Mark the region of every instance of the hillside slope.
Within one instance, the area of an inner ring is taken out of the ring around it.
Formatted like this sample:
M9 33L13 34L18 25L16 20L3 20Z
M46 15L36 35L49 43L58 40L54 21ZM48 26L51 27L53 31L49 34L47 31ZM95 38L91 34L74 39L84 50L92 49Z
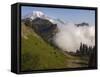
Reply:
M68 55L69 54L64 55L64 53L56 48L54 48L54 47L50 45L46 42L38 35L35 33L33 29L29 27L22 23L22 31L21 36L22 34L21 38L22 36L21 47L21 57L22 55L21 59L22 63L21 61L21 69L22 71L29 70L33 70L52 69L68 68L83 67L88 65L82 65L83 62L83 64L88 62L84 60L81 60L80 58ZM78 64L80 63L81 61L81 64ZM77 63L78 61L79 63Z

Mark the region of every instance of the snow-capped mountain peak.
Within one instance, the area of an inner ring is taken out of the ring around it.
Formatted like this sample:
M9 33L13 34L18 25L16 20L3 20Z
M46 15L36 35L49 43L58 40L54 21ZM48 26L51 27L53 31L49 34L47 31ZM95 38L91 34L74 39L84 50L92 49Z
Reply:
M60 20L52 18L47 15L41 11L33 11L32 13L27 15L23 17L23 19L30 18L30 20L34 20L36 18L46 19L53 23L54 24L64 24L64 22L63 21L59 19Z
M30 17L32 20L36 18L37 17L45 19L48 17L42 12L40 11L33 11L32 16Z
M46 15L43 13L44 12L39 11L33 11L33 16L42 17Z

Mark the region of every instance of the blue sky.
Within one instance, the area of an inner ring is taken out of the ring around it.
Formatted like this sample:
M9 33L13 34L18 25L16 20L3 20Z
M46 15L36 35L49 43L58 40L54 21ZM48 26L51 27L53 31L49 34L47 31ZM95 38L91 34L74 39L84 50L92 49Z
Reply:
M48 16L52 18L55 18L63 20L66 22L71 22L77 24L77 23L86 22L90 24L91 25L95 25L95 11L93 10L87 10L73 9L64 9L60 8L62 9L57 8L53 8L39 7L24 6L22 6L21 9L21 16L24 16L29 14L33 12L34 11L41 11Z

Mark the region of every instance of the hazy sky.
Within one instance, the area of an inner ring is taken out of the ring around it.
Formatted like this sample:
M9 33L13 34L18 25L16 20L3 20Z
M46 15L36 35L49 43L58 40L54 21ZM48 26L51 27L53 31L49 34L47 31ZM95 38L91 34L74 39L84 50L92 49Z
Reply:
M93 10L87 10L73 9L64 9L60 8L62 9L57 8L53 8L39 7L24 6L22 6L21 11L22 11L21 14L23 16L30 14L34 11L40 11L47 15L48 16L54 18L58 18L65 21L66 22L71 22L77 24L77 23L86 22L90 24L91 25L95 25L95 11Z

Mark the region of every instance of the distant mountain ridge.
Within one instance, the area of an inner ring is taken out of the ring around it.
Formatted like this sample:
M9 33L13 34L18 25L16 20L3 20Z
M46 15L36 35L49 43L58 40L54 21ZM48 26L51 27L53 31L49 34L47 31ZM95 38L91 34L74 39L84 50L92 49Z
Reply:
M48 17L47 15L40 11L33 11L33 13L26 15L22 17L23 20L29 18L31 21L35 19L36 18L46 19L53 23L54 22L52 18Z

